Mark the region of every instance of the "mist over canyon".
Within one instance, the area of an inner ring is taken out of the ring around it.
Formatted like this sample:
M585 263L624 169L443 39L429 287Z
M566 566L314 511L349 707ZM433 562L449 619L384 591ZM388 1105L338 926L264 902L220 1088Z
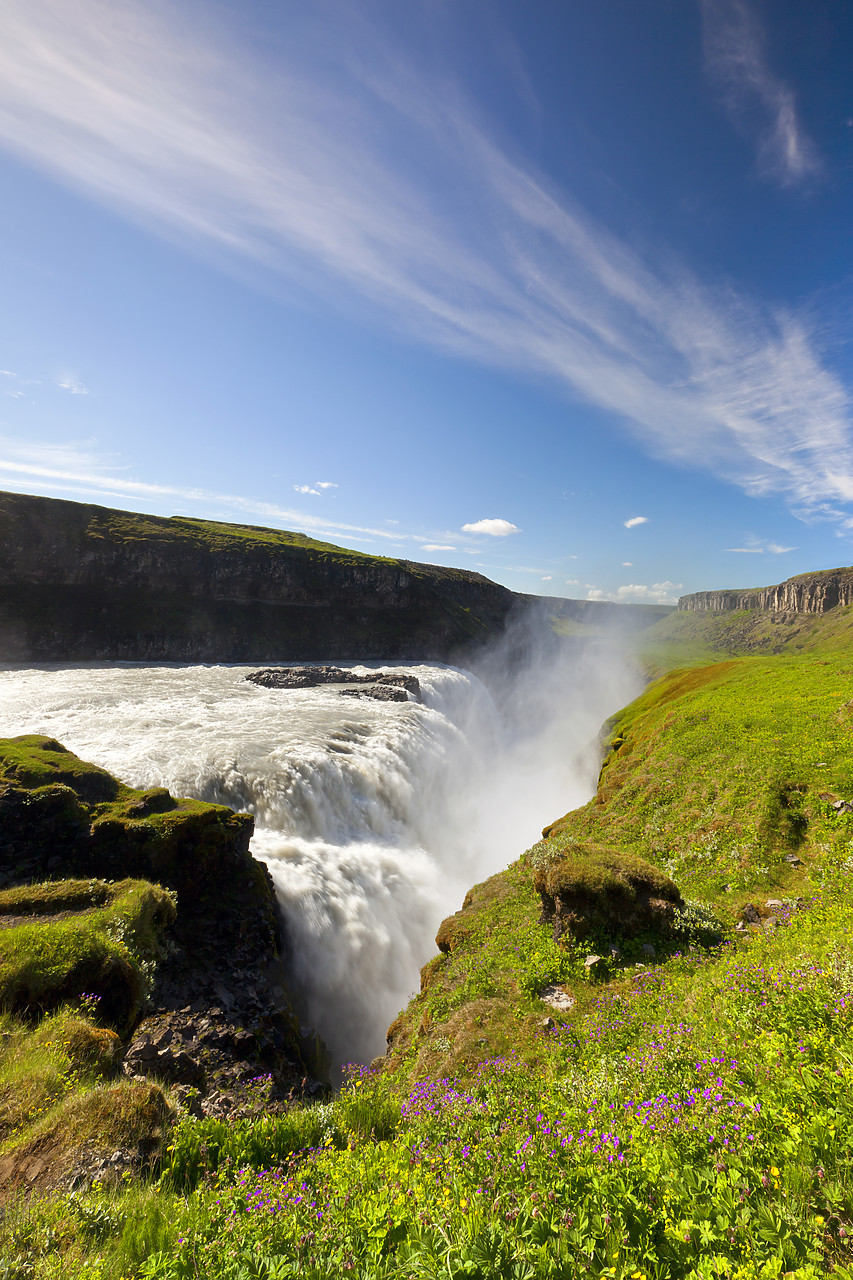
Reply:
M405 667L419 681L422 701L388 702L341 696L340 688L269 689L247 682L248 666L97 663L4 667L0 673L0 712L6 734L46 733L135 786L167 786L172 792L252 812L256 825L251 852L269 867L284 918L290 983L305 1018L323 1035L335 1063L369 1060L383 1051L385 1029L418 984L418 969L434 952L434 933L442 917L457 908L469 885L500 869L537 839L543 821L587 800L594 787L598 764L598 729L605 716L636 694L641 681L621 646L607 641L558 642L536 622L520 622L481 656L476 671L431 664Z

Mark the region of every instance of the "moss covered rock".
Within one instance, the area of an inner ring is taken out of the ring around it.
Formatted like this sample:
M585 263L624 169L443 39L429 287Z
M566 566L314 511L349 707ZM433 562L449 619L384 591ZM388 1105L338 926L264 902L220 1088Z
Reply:
M672 930L677 909L684 905L680 892L674 882L662 871L641 858L589 842L576 842L556 853L540 846L533 883L542 901L542 920L553 924L556 938L568 934L579 940L593 934L611 937L634 937L651 932L666 935Z
M172 797L164 787L140 790L127 787L97 766L84 762L55 740L38 734L0 740L0 882L12 886L48 878L76 876L116 881L131 877L155 882L177 893L179 910L174 933L184 958L201 969L225 949L234 959L254 964L267 960L281 949L280 922L269 872L248 851L254 823L250 814L235 813L226 807Z
M88 996L97 997L100 1014L120 1028L128 1028L139 1015L149 989L153 966L162 954L162 931L175 920L174 898L166 890L145 882L128 880L116 883L72 881L0 892L0 1008L33 1017Z

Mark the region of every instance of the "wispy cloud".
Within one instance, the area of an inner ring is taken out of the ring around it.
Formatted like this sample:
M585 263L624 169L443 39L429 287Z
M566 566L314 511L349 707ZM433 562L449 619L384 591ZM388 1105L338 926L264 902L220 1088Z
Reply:
M482 519L478 521L464 524L461 528L463 532L478 534L484 534L495 537L503 537L520 532L519 528L511 522L498 518L492 519Z
M433 543L424 543L422 549L423 551L432 553L456 551L456 547L452 545Z
M745 0L702 0L706 64L711 75L720 88L724 104L736 124L755 139L761 173L788 186L815 175L820 167L816 148L804 130L798 117L794 93L770 68L765 58L763 34L756 17Z
M61 389L65 390L74 395L88 395L90 391L76 378L71 376L67 376L59 380L56 385Z
M399 543L427 544L428 539L421 535L334 521L243 495L186 487L136 481L116 457L98 452L94 443L85 441L71 444L25 443L18 439L0 437L0 487L17 490L47 492L93 499L99 502L133 503L138 507L161 505L167 500L182 509L195 507L210 518L233 519L245 515L273 521L287 528L303 531L315 536L345 537L350 540L379 539Z
M629 562L625 561L627 562L622 562L622 567L633 567L633 562Z
M749 541L747 546L726 548L728 552L743 554L771 554L775 555L784 554L797 549L795 546L786 546L773 541L764 542L758 539Z
M714 472L754 494L782 493L796 511L844 521L853 486L848 396L801 318L722 287L706 285L654 245L644 254L615 237L492 135L481 112L444 73L426 73L404 48L392 47L358 6L340 7L333 25L323 21L323 6L296 7L288 42L272 60L244 47L217 7L150 0L6 0L0 56L0 141L34 164L196 249L205 245L222 260L260 265L267 280L286 281L387 322L458 355L551 378L625 423L654 455ZM756 54L738 64L757 79L749 92L774 123L766 154L786 158L786 173L807 172L809 151L786 91ZM735 70L729 35L746 10L733 0L709 2L711 57Z
M624 526L626 529L630 529L648 522L648 517L642 516L637 516L629 519L624 522Z

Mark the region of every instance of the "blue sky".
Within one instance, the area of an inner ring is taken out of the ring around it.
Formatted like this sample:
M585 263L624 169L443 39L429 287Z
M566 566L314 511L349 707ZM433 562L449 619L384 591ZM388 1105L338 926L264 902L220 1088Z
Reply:
M853 562L850 347L853 9L845 0L533 0L239 0L5 0L0 61L0 487L165 514L185 514L296 529L370 552L475 568L518 590L583 598L670 601L691 589L771 583L797 572Z

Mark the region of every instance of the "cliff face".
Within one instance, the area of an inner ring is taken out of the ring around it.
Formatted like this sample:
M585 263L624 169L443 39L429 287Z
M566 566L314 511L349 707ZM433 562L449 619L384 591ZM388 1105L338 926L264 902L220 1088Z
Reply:
M368 556L278 530L133 514L92 505L5 493L0 496L0 661L113 659L200 661L271 661L361 658L384 659L447 658L501 630L519 597L476 573Z
M770 612L777 612L821 614L835 608L853 603L853 568L848 567L799 575L774 586L745 590L725 590L700 592L681 597L678 603L679 610L698 612L729 612L748 609Z

